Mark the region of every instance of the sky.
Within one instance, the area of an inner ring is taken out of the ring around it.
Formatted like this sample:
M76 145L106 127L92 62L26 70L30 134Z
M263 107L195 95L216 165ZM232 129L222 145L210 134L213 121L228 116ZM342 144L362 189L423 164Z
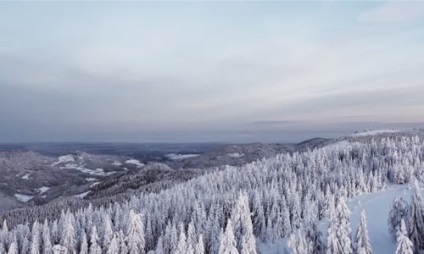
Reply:
M343 1L281 2L270 1L196 2L191 1L149 2L98 1L88 2L0 2L0 142L60 142L65 141L110 142L293 142L316 136L331 137L367 128L421 127L424 117L424 2Z

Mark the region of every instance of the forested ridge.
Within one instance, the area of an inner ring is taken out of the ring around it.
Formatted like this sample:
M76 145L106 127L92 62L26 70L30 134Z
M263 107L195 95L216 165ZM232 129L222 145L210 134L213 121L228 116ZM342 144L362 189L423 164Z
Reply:
M393 135L374 139L341 141L325 147L300 153L282 154L238 167L230 167L198 177L157 192L146 192L132 196L127 200L114 199L111 204L99 207L90 205L72 212L67 210L55 211L57 219L45 219L40 212L33 218L35 222L8 227L8 221L19 215L9 214L2 226L0 241L0 253L131 253L194 253L258 253L257 241L272 242L278 239L291 236L289 242L295 253L367 253L366 222L365 213L360 233L351 236L346 200L355 196L380 190L391 184L403 184L423 177L424 141L418 136ZM331 219L327 240L318 232L316 223L323 219ZM407 240L410 235L407 231L414 227L410 218L407 226L394 226L396 232L403 232ZM411 242L421 249L424 230ZM422 222L424 213L414 217ZM399 235L399 241L407 241Z

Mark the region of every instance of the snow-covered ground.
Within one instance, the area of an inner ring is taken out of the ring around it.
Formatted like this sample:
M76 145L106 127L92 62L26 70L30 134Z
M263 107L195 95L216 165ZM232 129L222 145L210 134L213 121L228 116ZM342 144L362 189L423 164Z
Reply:
M49 190L51 188L49 187L44 186L42 187L41 187L38 189L40 194L42 194Z
M79 165L74 163L70 163L63 166L59 168L64 169L73 169L87 174L101 176L108 176L117 172L114 171L112 172L105 172L102 168L98 168L94 169L85 168L85 165Z
M117 166L122 166L122 163L118 161L114 161L112 164L112 165Z
M339 141L328 145L322 148L328 152L341 150L343 149L348 150L346 149L351 149L352 147L355 143L350 142L345 140L341 141Z
M51 166L56 166L62 163L73 162L75 162L75 159L73 155L66 155L58 157L58 161L52 164Z
M351 135L354 137L372 136L386 133L393 133L400 132L400 130L390 129L381 129L379 130L372 130L360 132L358 132Z
M165 155L168 159L173 160L180 160L184 159L191 158L199 156L199 154L178 154L173 153Z
M359 196L349 200L348 204L351 212L351 219L352 237L354 237L360 221L360 215L363 208L366 212L369 235L374 254L384 254L395 253L396 246L396 242L389 233L387 224L388 216L392 202L399 195L409 202L412 195L410 185L394 185L380 192ZM260 243L258 244L262 254L278 254L286 252L291 254L291 250L287 247L287 238L275 242L274 244L269 243L267 244ZM327 236L327 222L321 222L320 228L323 234L323 241L325 241Z
M236 153L228 153L230 154L226 154L230 157L235 158L239 158L243 156L244 156L244 154Z
M23 178L21 179L29 180L29 178L30 174L28 174L30 173L26 174L20 178Z
M88 191L77 195L74 195L74 197L79 198L84 198L92 191Z
M126 164L130 164L134 165L138 167L142 167L145 165L138 160L134 159L130 159L125 161Z
M27 202L33 198L33 196L21 194L16 194L14 195L16 199L22 202Z
M95 182L91 184L90 187L91 188L92 188L100 183L101 182Z

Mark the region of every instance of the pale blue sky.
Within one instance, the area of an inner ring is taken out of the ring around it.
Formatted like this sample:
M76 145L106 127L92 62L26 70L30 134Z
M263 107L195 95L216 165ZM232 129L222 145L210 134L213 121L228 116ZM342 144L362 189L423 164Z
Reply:
M148 142L220 141L242 142L255 141L292 141L319 135L329 136L359 128L400 125L409 126L424 119L424 2L348 2L329 1L319 2L0 2L0 142L45 141L119 141Z

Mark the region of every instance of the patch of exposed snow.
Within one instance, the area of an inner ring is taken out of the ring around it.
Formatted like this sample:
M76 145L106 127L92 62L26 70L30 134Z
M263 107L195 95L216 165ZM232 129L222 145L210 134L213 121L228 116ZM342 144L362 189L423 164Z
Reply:
M99 180L96 178L85 178L86 181L93 182Z
M122 163L118 161L114 161L112 164L112 165L117 166L122 166Z
M43 186L44 187L41 187L38 189L40 194L42 194L49 190L50 188L51 187L47 187Z
M134 159L130 159L125 161L126 164L130 164L134 165L138 167L142 167L145 165L138 160Z
M400 132L400 130L390 129L383 129L379 130L372 130L360 132L352 134L351 136L356 137L373 136L386 133L395 133Z
M101 182L96 182L92 184L91 183L90 188L91 188L99 184Z
M355 141L351 141L343 140L333 143L331 143L321 148L321 149L325 149L328 152L332 152L340 150L350 150L355 147L359 145L360 145L360 143Z
M282 238L284 239L277 240L273 243L264 243L259 241L259 239L257 239L257 244L261 254L275 254L286 253L290 253L290 250L287 245L287 238Z
M21 194L15 194L15 196L14 194L15 198L21 202L27 202L33 198L33 196Z
M29 179L30 174L28 174L30 173L26 174L20 178L23 178L21 179L29 180L30 178Z
M191 158L199 156L199 154L178 154L173 153L165 155L168 159L173 160L181 160L189 158Z
M58 161L50 165L52 166L56 166L62 163L75 162L74 156L72 155L66 155L58 157Z
M73 163L66 164L66 165L59 168L64 169L73 169L87 174L99 176L108 176L112 174L116 173L116 171L106 173L102 168L92 169L85 168L85 165L80 165Z
M244 156L246 154L234 153L228 153L230 154L226 154L230 157L235 158L239 158Z
M356 142L353 143L345 140L337 142L336 142L323 147L322 149L324 149L328 151L333 151L337 150L350 149L352 148L353 144L356 144Z
M79 198L84 198L92 191L88 191L77 195L74 195L74 197Z

